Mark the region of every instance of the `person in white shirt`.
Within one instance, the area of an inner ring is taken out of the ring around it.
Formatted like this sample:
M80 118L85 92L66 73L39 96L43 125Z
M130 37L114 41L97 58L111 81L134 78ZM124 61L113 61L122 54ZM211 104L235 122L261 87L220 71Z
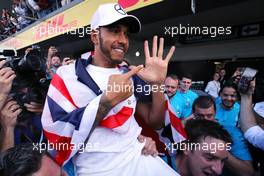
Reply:
M215 72L213 78L213 80L208 82L208 83L205 89L205 92L212 96L212 97L217 98L219 96L220 86L220 82L218 81L220 77L219 73Z

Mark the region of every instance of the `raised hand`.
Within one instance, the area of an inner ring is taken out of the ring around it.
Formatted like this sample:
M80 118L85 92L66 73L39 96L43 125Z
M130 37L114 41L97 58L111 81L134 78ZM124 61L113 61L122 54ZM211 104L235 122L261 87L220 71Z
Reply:
M20 109L20 107L17 103L16 101L10 100L11 101L7 101L7 102L4 106L0 113L0 117L1 127L4 129L13 129L15 127L17 120L18 115L21 113L22 109Z
M62 65L68 65L74 63L74 60L68 57L65 57L62 62Z
M12 84L13 81L16 76L13 70L9 67L3 67L6 62L6 60L5 62L4 60L0 62L0 94L9 94L10 90L11 90Z
M141 77L142 79L150 84L163 84L166 77L168 64L175 50L174 46L171 47L164 60L163 57L164 43L164 39L162 38L159 39L159 48L158 45L158 37L154 35L153 39L152 52L152 57L150 54L149 48L148 41L144 41L145 61L145 68L139 71L137 75Z
M35 102L31 102L29 103L25 103L24 105L29 112L32 112L37 114L41 114L43 110L43 105L40 103Z
M6 62L5 60L4 60L0 62L0 110L1 110L7 98L12 86L13 81L16 76L14 71L9 67L3 67Z
M131 78L133 75L138 74L138 73L143 67L144 66L140 65L136 67L135 67L128 72L124 74L119 74L111 75L109 78L106 92L104 93L102 98L106 99L110 104L112 108L113 107L124 100L131 96L133 93L133 88ZM116 90L115 88L116 86Z

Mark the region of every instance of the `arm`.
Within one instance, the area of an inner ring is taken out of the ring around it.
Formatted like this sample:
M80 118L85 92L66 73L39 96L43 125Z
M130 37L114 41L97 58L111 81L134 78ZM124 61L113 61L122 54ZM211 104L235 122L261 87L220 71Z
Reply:
M209 93L212 87L212 86L211 82L212 84L211 80L210 82L208 82L206 87L205 90L206 93Z
M152 52L152 56L150 56L148 41L144 41L144 48L146 60L145 63L145 68L139 71L137 75L150 85L152 88L156 87L152 91L152 103L145 103L139 102L137 106L137 112L143 119L147 124L154 128L159 129L163 127L164 125L165 103L164 91L162 87L166 77L168 64L170 59L174 53L175 47L171 47L165 59L163 59L163 55L164 39L162 38L159 39L159 48L158 45L158 37L154 35L153 39Z
M137 104L136 111L137 115L138 115L143 118L144 122L154 129L159 129L163 127L164 126L165 102L166 101L163 92L159 88L158 92L152 92L152 102L140 102L140 100Z
M49 70L51 66L51 60L52 56L58 52L58 51L54 46L50 46L49 50L48 48L47 62L46 63L48 71Z
M254 91L255 85L255 81L253 81L250 83L250 87L248 92L246 93L248 94L242 94L241 92L241 98L240 117L240 122L241 128L244 133L245 138L251 143L255 146L260 148L263 149L264 147L264 141L263 143L264 137L263 138L264 132L264 130L260 128L257 124L255 115L252 109L252 95Z
M241 160L235 157L229 152L228 158L225 163L225 166L233 173L240 176L250 176L254 174L254 170L252 164L252 162L251 161L247 161Z
M252 109L252 95L241 94L241 98L240 115L240 122L241 128L244 134L249 128L250 128L256 125L256 121L254 113Z

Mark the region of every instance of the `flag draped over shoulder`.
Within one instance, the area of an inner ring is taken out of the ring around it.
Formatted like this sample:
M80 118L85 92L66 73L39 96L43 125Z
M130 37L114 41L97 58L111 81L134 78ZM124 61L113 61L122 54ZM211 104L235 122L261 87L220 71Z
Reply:
M49 148L49 152L54 158L59 165L63 165L77 153L86 144L84 144L91 130L96 119L96 116L102 92L96 86L88 73L84 72L85 64L82 64L88 61L81 59L75 65L73 64L59 68L53 78L50 85L45 104L42 116L42 123L44 134L48 141ZM126 103L121 102L118 108L113 108L100 123L100 126L113 129L115 131L121 133L127 129L125 124L134 112L134 104L130 105ZM83 96L86 95L85 102Z

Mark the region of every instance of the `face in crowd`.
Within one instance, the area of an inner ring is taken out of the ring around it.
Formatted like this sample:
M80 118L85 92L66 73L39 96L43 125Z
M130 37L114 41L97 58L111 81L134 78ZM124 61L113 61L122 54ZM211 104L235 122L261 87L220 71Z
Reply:
M194 115L194 116L204 119L212 121L216 121L215 118L216 111L215 110L213 105L211 105L211 106L207 108L202 108L197 106L196 105L194 109L195 109L193 113Z
M181 81L180 82L180 87L181 91L185 92L189 90L192 84L192 80L188 78L183 77Z
M57 56L53 56L51 59L51 65L55 66L56 67L62 66L61 65L61 61L59 57Z
M215 73L213 77L213 80L218 81L220 77L219 73Z
M172 77L167 77L165 80L165 89L168 96L170 98L176 93L178 86L179 81L175 79L170 78Z
M210 146L212 147L208 147L208 151L207 149L193 150L188 150L184 151L184 153L187 157L187 167L190 171L192 176L209 176L207 175L214 176L221 175L225 160L228 158L228 153L226 145L226 143L222 140L207 136L207 137L200 139L200 144L205 146L205 145Z
M129 30L127 26L120 24L112 24L104 27L100 27L98 31L93 33L92 37L95 47L99 49L98 51L102 53L101 54L105 59L105 61L109 63L118 64L122 63L125 54L128 50L129 44Z
M235 103L237 99L237 94L236 90L232 87L224 87L220 94L220 95L222 102L222 106L227 109L231 109Z
M224 77L226 73L227 72L223 69L221 69L219 74L220 74L221 77Z
M21 144L11 148L1 153L0 158L0 171L1 175L6 176L15 175L19 175L46 176L67 176L68 174L46 153L40 150L42 148L36 148L32 146L34 145L27 143L23 144Z

